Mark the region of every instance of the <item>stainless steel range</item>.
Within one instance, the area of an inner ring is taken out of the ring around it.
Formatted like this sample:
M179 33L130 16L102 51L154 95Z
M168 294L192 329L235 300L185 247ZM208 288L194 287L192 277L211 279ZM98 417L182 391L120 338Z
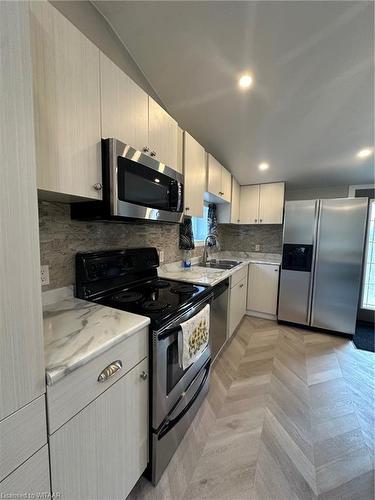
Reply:
M197 361L184 370L179 363L178 339L181 334L181 323L193 317L212 301L213 294L209 287L199 286L158 278L157 273L159 262L157 251L153 247L90 253L80 253L76 255L76 293L77 297L119 309L147 316L151 319L150 330L150 446L149 464L147 474L153 484L157 483L200 406L208 390L211 359L211 346L207 346Z

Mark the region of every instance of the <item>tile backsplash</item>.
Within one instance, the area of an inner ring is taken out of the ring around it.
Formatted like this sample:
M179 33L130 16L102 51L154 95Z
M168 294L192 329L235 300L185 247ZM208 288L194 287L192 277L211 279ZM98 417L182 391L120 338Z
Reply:
M280 254L282 251L282 237L283 225L248 225L226 224L219 224L219 238L221 250L228 251L236 251L255 252ZM259 245L259 250L256 249L256 245Z
M43 286L43 291L72 285L74 281L74 257L77 252L134 247L152 246L164 251L164 261L168 263L177 261L182 259L183 253L178 247L179 237L179 224L154 223L124 224L76 221L70 219L70 206L64 203L39 201L39 221L41 264L49 266L50 285ZM218 225L220 249L224 251L236 251L255 252L255 245L260 245L259 252L266 253L281 253L282 237L282 225L251 226L247 225ZM197 247L192 253L193 258L202 255L203 247Z
M41 264L49 266L50 285L42 287L46 290L68 286L74 284L74 257L77 252L134 247L152 246L164 251L164 261L168 263L182 259L182 250L178 249L179 235L179 224L153 223L123 224L96 222L87 222L71 220L70 215L70 205L62 203L39 201L39 221ZM192 252L192 256L199 256L203 251L202 247L198 247Z

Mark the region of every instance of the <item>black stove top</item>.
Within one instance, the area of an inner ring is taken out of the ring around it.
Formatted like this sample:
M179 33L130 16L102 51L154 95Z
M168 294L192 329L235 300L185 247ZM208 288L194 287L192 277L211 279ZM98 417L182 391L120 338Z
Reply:
M81 298L126 311L150 317L152 328L157 328L168 323L171 319L183 313L206 296L210 295L210 288L172 280L162 279L157 276L157 268L159 264L158 255L155 248L143 248L141 249L133 249L77 254L76 259L76 295Z

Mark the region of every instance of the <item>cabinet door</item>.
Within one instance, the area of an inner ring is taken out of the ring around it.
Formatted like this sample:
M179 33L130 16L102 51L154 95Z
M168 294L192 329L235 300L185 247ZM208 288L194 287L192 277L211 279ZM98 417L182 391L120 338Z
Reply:
M2 100L0 118L1 122L0 151L1 177L0 190L0 255L1 269L0 292L0 421L43 393L45 389L44 378L44 359L40 278L40 260L36 184L36 170L34 136L29 7L28 2L0 2L1 57L0 62Z
M229 336L232 336L233 333L242 319L246 311L247 282L247 277L244 277L241 281L236 284L230 291L230 302L229 325Z
M50 498L50 484L49 473L48 446L45 445L4 480L0 484L0 498Z
M231 209L231 215L230 222L234 224L236 224L240 222L240 186L234 176L232 176L232 188Z
M189 134L185 131L184 136L184 181L185 211L186 215L197 217L203 217L204 196L206 179L206 165L204 148Z
M283 220L284 198L284 183L272 183L268 184L260 184L259 205L259 223L264 224L282 224Z
M232 179L232 176L230 172L223 167L222 166L221 179L221 191L222 195L221 196L225 201L230 202L231 202Z
M240 191L240 224L257 224L259 218L258 214L259 202L259 185L251 185L249 186L241 186Z
M149 146L151 151L150 154L156 158L156 159L170 167L176 169L178 168L178 126L176 121L157 103L149 96Z
M207 192L217 196L221 197L221 191L222 193L221 185L222 167L220 163L209 153L207 156Z
M277 305L278 282L279 272L279 266L268 264L261 264L251 263L249 267L248 289L247 300L247 309L253 311L272 315L276 315Z
M101 182L100 143L101 139L100 126L100 105L99 50L53 6L48 2L30 2L31 12L34 87L34 97L38 185L39 190L86 198L101 199L102 193L93 187Z
M102 138L115 138L141 151L148 145L148 95L137 85L118 67L107 57L100 52L101 103L101 112L102 134Z
M142 375L148 371L148 359L146 358L53 434L50 438L51 470L52 492L60 492L63 498L87 500L112 500L125 499L145 469L148 461L148 384Z

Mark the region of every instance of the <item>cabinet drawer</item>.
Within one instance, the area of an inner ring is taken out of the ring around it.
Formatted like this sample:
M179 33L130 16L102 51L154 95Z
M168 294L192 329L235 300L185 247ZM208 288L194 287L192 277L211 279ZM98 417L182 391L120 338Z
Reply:
M47 386L48 432L51 434L93 400L148 355L148 327L146 327L105 352L84 366L76 370L59 381L55 385ZM102 382L98 382L98 377L104 369L116 361L122 362L122 367L106 380Z
M49 460L48 459L48 447L47 444L31 457L16 470L0 483L0 498L50 498Z
M47 442L46 418L45 407L45 397L43 395L22 408L0 422L0 481L9 474L17 467L39 449Z
M248 266L245 266L243 267L232 274L231 279L231 288L232 288L238 283L246 277L247 277L248 271Z

